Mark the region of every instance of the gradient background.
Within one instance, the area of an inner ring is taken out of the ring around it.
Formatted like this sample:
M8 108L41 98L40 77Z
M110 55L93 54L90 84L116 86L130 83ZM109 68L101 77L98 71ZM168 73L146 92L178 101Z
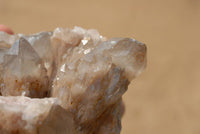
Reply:
M25 33L29 34L41 31L49 31L59 27L72 27L76 25L86 28L95 28L99 30L102 35L109 37L132 37L147 44L148 50L148 66L144 73L131 83L128 92L125 93L124 99L126 106L126 112L122 122L122 134L200 134L200 0L97 0L45 0L0 0L0 23L5 24L12 28L17 33Z

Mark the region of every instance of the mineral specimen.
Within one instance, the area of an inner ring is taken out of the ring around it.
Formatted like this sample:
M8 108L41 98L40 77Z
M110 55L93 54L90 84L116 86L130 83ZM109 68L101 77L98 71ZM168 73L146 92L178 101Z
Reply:
M0 31L0 122L0 133L3 134L119 134L121 129L121 110L122 96L126 91L131 80L133 79L143 71L146 65L146 46L142 43L130 38L113 38L108 40L102 36L95 29L86 30L76 26L74 29L66 29L58 28L51 32L43 32L32 35L25 35L21 34L13 35L9 35Z

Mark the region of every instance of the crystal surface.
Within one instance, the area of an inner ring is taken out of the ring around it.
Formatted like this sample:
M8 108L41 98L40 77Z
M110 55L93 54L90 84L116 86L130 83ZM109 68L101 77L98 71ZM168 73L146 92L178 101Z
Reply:
M24 34L8 35L5 33L0 33L0 114L2 118L0 118L0 132L6 134L16 133L21 134L71 134L119 134L121 130L121 110L122 96L126 91L130 82L143 71L146 66L146 46L140 42L130 38L115 38L107 39L99 34L98 30L92 29L86 30L76 26L74 29L68 29L58 28L51 32L43 32L32 35L22 35ZM16 122L14 126L12 122Z
M0 123L0 133L3 134L72 134L74 128L73 125L73 121L71 113L68 112L58 105L57 100L56 98L31 99L27 97L21 96L15 96L17 97L10 96L8 97L0 96L0 116L1 114Z

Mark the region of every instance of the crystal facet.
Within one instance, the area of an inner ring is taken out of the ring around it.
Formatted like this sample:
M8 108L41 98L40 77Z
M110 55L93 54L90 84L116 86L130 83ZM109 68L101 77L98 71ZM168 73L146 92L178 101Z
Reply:
M141 73L146 66L146 46L142 43L130 38L113 38L108 40L104 37L100 35L98 31L93 29L86 30L76 26L74 29L68 29L58 28L51 32L43 32L32 35L25 35L21 34L13 35L8 35L5 33L0 33L0 116L0 133L7 134L15 133L22 134L95 134L119 134L121 129L121 110L122 96L126 91L131 80Z

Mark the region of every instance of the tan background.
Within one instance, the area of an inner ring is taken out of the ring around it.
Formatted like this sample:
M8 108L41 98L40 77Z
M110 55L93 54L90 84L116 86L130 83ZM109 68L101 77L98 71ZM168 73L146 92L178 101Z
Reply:
M148 65L146 70L142 75L132 82L129 87L129 91L125 94L124 99L127 107L125 116L122 121L123 128L121 134L200 134L200 45L200 0L111 0L79 0L64 0L0 0L0 22L9 26L17 33L32 33L44 30L52 30L57 27L72 27L76 25L86 28L96 28L104 35L108 37L133 37L147 44L148 50Z

